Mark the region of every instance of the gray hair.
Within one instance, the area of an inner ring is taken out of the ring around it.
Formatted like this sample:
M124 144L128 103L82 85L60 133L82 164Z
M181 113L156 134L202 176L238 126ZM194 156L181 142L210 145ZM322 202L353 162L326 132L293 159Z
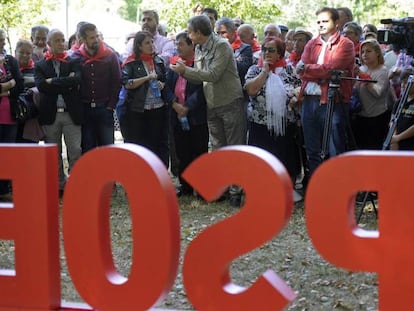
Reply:
M234 32L236 31L236 27L232 19L231 19L227 17L223 17L216 21L216 22L215 26L217 30L221 25L224 25L229 32Z

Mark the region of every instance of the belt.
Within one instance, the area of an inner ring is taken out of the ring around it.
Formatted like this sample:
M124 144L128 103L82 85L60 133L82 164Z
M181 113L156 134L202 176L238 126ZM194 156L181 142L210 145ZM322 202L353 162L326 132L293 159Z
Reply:
M57 108L57 112L60 112L58 113L62 112L66 112L67 110L64 108Z
M94 108L100 107L104 107L107 106L103 103L89 102L88 102L85 104L89 107Z

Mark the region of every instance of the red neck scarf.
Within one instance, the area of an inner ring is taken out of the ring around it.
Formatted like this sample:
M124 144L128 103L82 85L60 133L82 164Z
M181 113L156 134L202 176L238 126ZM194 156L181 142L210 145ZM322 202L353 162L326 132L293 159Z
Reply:
M82 44L79 49L80 53L86 58L85 63L86 64L91 63L89 62L99 61L106 56L110 55L112 53L111 49L107 48L105 44L102 42L101 42L97 52L96 55L93 56L91 55L86 51L85 44Z
M33 69L34 67L34 61L31 59L30 59L27 65L23 65L19 66L19 70L22 71L30 69Z
M261 50L261 46L257 40L258 39L253 39L252 45L251 45L253 53L254 52L256 52Z
M44 54L44 58L46 61L51 60L55 60L61 62L68 62L67 58L68 56L67 50L62 53L54 54L48 49Z
M154 63L154 58L155 54L147 54L141 53L141 55L140 56L142 61L147 63L151 72L154 71L155 66Z
M127 64L136 60L136 54L134 53L130 53L132 54L129 54L127 58L123 61L122 66L122 68L126 66Z
M282 58L273 64L269 64L269 69L273 72L274 72L276 68L281 67L286 67L286 62L284 58ZM257 67L263 67L263 58L264 57L260 56Z
M234 51L240 48L242 44L242 42L239 37L237 33L235 35L235 39L233 43L230 45L232 46L233 50Z
M298 65L297 64L300 60L301 56L296 53L296 51L292 51L289 56L289 62L294 66Z
M186 66L192 67L194 62L194 55L193 53L191 57L187 59L183 59L177 55L170 58L170 64L176 64L178 60L182 60Z

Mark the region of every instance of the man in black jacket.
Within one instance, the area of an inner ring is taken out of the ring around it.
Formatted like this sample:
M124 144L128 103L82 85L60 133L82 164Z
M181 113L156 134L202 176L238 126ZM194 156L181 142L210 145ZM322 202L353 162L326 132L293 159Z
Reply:
M66 180L62 158L62 134L67 148L67 156L69 164L69 173L77 159L81 156L82 151L81 146L81 125L84 120L84 114L80 99L79 88L81 80L81 74L80 63L69 57L65 49L65 40L64 35L60 30L54 29L49 32L47 39L48 49L43 60L36 63L35 68L35 83L41 95L39 111L39 123L44 126L47 143L55 143L58 145L59 167L59 192L62 196Z

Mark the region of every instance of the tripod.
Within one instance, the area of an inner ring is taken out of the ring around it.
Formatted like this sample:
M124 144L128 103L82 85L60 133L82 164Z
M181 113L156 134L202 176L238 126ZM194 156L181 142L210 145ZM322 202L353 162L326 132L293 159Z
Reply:
M383 143L382 150L389 150L391 143L392 138L395 132L400 115L407 102L408 97L413 83L414 76L411 74L408 78L406 87L402 95L399 100L398 104L395 108L393 115L391 117L389 130ZM357 224L360 220L364 211L364 208L368 199L370 200L373 205L374 210L377 217L377 209L373 198L372 197L373 194L369 192L365 192L364 199L363 198L361 209L357 218Z
M322 146L321 150L320 155L321 160L324 161L329 153L329 145L331 132L333 115L335 102L338 95L339 97L340 80L341 76L345 71L330 71L330 79L328 89L328 98L326 116L324 126L324 130L322 140Z

